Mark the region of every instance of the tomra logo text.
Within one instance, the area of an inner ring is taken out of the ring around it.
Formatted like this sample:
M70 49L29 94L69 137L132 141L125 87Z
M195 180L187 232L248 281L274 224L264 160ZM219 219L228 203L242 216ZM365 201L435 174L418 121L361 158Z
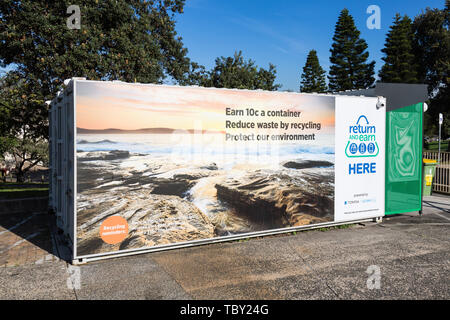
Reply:
M367 158L376 157L380 151L376 139L376 127L370 124L366 116L360 115L355 125L351 125L348 132L349 136L348 142L346 146L345 153L348 158ZM349 164L349 174L368 174L376 172L376 162L369 163L365 162L366 163L357 163Z

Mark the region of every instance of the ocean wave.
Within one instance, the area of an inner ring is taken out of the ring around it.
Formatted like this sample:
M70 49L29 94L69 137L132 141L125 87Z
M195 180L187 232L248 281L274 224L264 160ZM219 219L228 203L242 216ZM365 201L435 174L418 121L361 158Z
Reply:
M98 141L77 140L77 144L117 144L117 142L106 139Z
M268 155L275 154L290 155L309 154L314 155L318 154L329 155L335 155L334 147L329 146L299 145L292 144L288 145L246 145L216 145L212 146L207 144L185 145L156 144L152 143L126 142L118 142L105 139L100 141L90 142L85 140L81 140L76 143L79 145L78 151L92 152L97 151L102 151L125 150L131 153L148 154L177 154L181 155L185 154L226 155Z
M259 149L248 149L244 148L234 149L216 149L196 147L192 148L188 147L184 147L170 146L160 147L144 145L135 145L115 144L105 145L93 144L91 145L87 144L79 147L77 151L91 152L100 151L104 151L123 150L131 152L129 153L150 154L177 154L181 155L185 154L187 155L191 154L220 155L259 155L257 156L275 154L292 155L309 154L314 155L318 154L329 155L335 155L334 148L328 147L319 147L315 148L307 147L297 147L274 149L267 148Z
M108 151L121 150L131 152L129 153L152 154L156 153L161 154L169 154L173 152L173 147L154 147L142 145L135 145L137 144L130 145L118 143L108 145L107 144L103 145L95 144L91 145L87 144L82 146L76 150L79 152L87 152Z
M316 154L335 154L335 150L334 147L330 147L312 146L296 146L294 147L295 153L301 154L305 153Z

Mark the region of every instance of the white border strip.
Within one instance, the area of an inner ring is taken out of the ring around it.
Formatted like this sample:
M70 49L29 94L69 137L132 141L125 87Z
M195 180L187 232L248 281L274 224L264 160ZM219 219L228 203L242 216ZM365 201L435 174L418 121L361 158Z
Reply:
M77 167L76 144L76 82L96 82L103 83L108 82L114 84L116 83L128 85L164 87L182 87L180 86L134 83L129 83L118 81L105 81L85 80L73 79L74 127L74 210L74 232L73 255L72 264L80 264L105 259L127 256L173 249L190 247L249 238L286 233L297 231L342 225L347 224L353 224L370 221L379 221L384 215L356 220L335 221L295 227L291 227L260 231L235 235L204 239L187 241L178 243L133 249L115 251L86 255L77 256L77 183ZM336 97L336 95L328 94L308 94L300 93L304 95L323 96ZM256 90L238 89L220 89L230 91L250 91L254 92ZM355 96L355 98L365 98L371 100L375 97L367 97ZM216 90L219 88L209 88L197 87L206 90ZM293 92L287 92L289 95Z
M77 191L77 147L76 143L77 139L77 128L76 123L77 125L76 113L77 115L76 109L77 105L76 100L77 95L76 90L77 89L76 84L79 80L73 79L73 86L72 91L73 97L72 102L73 100L73 128L74 132L73 137L73 175L74 179L73 184L73 239L73 245L72 249L74 260L77 255Z
M81 256L75 257L72 263L75 264L83 264L88 262L100 260L120 257L161 251L182 248L198 246L216 243L225 242L256 237L288 233L296 231L300 231L316 229L326 227L330 227L348 224L355 224L365 222L381 222L383 216L377 216L379 217L368 218L357 220L352 220L336 222L334 221L309 225L294 227L283 228L261 231L221 237L187 241L173 244L142 248L116 251Z

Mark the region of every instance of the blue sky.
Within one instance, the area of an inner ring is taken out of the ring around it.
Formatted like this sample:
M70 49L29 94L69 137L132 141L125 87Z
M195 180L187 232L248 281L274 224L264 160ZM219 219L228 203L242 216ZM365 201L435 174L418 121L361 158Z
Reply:
M406 14L412 18L427 7L443 9L445 0L397 0L393 1L381 0L363 1L365 0L337 1L313 0L314 1L286 0L275 1L257 0L186 0L184 13L176 17L177 23L177 30L189 52L189 57L209 69L213 67L215 58L219 56L231 56L237 50L242 50L245 58L254 60L258 66L266 68L270 62L277 66L277 83L282 85L281 90L298 90L301 72L310 48L317 50L321 65L328 71L330 64L329 59L334 27L341 10L346 7L354 18L357 27L361 32L361 37L367 41L370 55L368 59L376 61L376 73L382 67L381 57L386 35L392 22L395 13ZM370 15L365 12L369 5L378 5L381 10L381 30L369 30L366 26L366 21Z

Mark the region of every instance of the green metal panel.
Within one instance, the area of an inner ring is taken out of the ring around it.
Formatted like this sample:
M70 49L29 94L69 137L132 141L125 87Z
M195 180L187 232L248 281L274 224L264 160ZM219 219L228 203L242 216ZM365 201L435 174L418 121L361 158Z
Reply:
M386 186L385 209L386 215L400 213L416 211L421 210L422 188L422 128L423 106L422 102L417 104L386 112L386 119Z

